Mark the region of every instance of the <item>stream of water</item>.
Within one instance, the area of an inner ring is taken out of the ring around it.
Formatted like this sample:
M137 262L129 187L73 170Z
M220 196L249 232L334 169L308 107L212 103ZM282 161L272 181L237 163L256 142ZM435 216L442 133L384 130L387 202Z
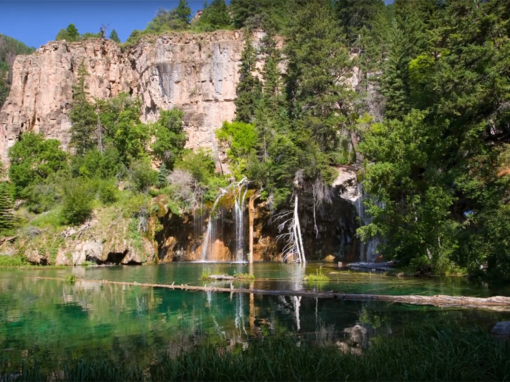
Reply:
M151 360L155 357L170 355L194 345L203 340L243 342L264 335L280 332L292 333L312 342L325 334L332 341L341 340L345 335L344 330L358 324L366 326L377 332L390 333L412 323L442 320L458 323L472 323L491 327L497 321L510 320L510 313L500 313L486 310L450 309L378 302L361 302L275 296L244 295L207 292L187 292L150 288L83 282L71 284L60 281L36 280L37 276L62 277L74 273L80 278L144 283L212 285L199 279L205 267L214 273L254 273L256 281L233 285L267 289L298 290L319 288L303 281L304 274L314 273L319 264L308 264L306 268L296 265L269 263L245 264L206 264L174 263L169 265L134 267L80 267L58 270L0 270L0 361L7 359L14 361L29 357L48 359L61 359L65 357L107 353L123 362L133 363ZM332 267L323 269L330 279L321 289L357 293L400 294L442 294L476 296L510 295L510 288L483 284L475 285L462 278L412 279L343 272ZM217 282L217 286L228 286L231 282Z

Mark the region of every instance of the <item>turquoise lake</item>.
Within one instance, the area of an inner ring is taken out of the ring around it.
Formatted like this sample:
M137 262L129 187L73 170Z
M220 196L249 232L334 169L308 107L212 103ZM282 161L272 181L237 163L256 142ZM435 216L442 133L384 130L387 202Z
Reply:
M456 308L442 308L378 302L365 302L330 300L284 296L268 296L205 292L187 292L135 286L128 286L79 281L73 284L55 280L38 280L37 277L63 277L74 273L79 279L121 281L144 283L230 286L230 282L203 282L200 277L203 271L228 274L253 272L257 280L250 282L234 283L232 287L241 286L261 289L338 291L350 293L397 294L418 294L427 295L442 294L484 297L494 295L510 295L510 287L474 284L463 278L437 278L433 279L401 278L372 274L342 272L330 265L324 265L323 272L330 278L330 282L319 287L303 281L304 275L314 273L320 264L309 264L304 268L298 265L263 263L250 265L226 264L175 263L156 266L79 267L53 270L0 270L0 362L17 362L23 359L61 360L70 357L105 355L132 364L154 360L160 357L174 354L204 341L219 342L248 342L258 337L279 333L290 333L311 342L327 338L332 341L343 338L345 329L358 324L369 327L374 335L391 333L402 329L407 325L430 321L446 321L461 324L477 324L489 328L497 321L510 320L510 313Z

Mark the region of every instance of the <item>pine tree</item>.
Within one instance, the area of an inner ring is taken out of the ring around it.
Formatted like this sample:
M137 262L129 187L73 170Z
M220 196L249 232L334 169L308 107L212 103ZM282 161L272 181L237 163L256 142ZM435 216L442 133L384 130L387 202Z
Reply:
M296 119L295 128L299 129L299 134L301 138L315 143L321 152L326 153L336 150L339 142L339 132L353 122L349 119L351 104L355 93L340 83L350 75L353 64L340 29L333 15L331 3L327 0L312 0L306 2L297 12L296 17L289 33L292 38L287 41L286 52L289 59L287 89L292 112L292 118Z
M169 174L169 172L164 162L162 164L158 173L157 182L157 186L160 188L164 188L168 183L167 178Z
M232 20L227 7L225 0L213 0L211 4L207 5L207 0L204 5L204 9L202 14L196 25L206 31L210 31L220 29L227 29L231 28L232 24Z
M184 25L188 26L191 20L191 16L192 12L187 1L185 0L179 0L179 3L175 11L178 18L183 24Z
M85 80L88 75L83 60L78 69L78 77L77 84L73 86L73 106L70 114L70 118L72 123L71 132L71 139L70 143L75 149L77 155L82 155L91 149L97 147L97 138L95 134L97 126L97 116L94 109L94 106L87 101L87 87L85 83Z
M338 0L335 4L336 12L348 41L351 44L358 40L360 31L364 27L371 29L372 24L377 14L384 6L384 2L381 0Z
M236 121L251 123L254 117L257 104L259 102L261 94L261 84L258 78L253 75L256 70L256 52L252 43L250 31L245 30L245 46L241 57L240 80L237 87L237 97L235 101L236 109Z
M78 40L80 35L79 34L77 29L74 24L71 23L66 29L67 33L68 41L73 42Z
M119 37L115 29L114 28L110 34L109 38L113 41L117 43L120 43L121 42Z
M283 87L282 74L279 68L281 60L281 53L277 46L273 30L270 27L261 41L261 47L260 52L264 60L264 65L262 70L263 82L262 94L255 113L255 122L260 138L260 151L262 159L267 161L267 148L272 136L278 131L282 132L285 128L287 124L287 106Z

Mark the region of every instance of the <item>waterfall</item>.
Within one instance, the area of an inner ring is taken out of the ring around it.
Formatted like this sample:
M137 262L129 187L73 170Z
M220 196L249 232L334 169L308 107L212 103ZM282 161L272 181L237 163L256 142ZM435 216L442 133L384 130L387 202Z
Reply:
M212 252L214 241L216 237L216 229L215 224L213 220L214 214L218 203L221 198L226 192L222 189L215 201L209 218L205 239L202 246L202 261L207 261L207 254Z
M377 251L377 247L381 242L380 237L373 237L366 243L361 241L360 256L360 261L371 262L375 261L378 256ZM360 226L368 225L372 222L373 218L367 215L364 203L366 199L362 184L360 181L357 185L358 196L357 200L354 202L354 206L357 212L360 219Z
M245 200L248 189L246 182L246 178L243 178L237 185L237 195L234 191L234 212L235 218L236 240L236 262L244 262L244 212Z

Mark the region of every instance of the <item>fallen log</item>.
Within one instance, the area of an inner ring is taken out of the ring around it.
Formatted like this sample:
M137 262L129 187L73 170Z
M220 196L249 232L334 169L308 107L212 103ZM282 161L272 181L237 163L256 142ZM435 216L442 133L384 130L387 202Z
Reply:
M233 280L236 278L233 276L231 276L223 274L221 275L210 275L206 278L209 280Z
M378 301L418 305L425 305L441 307L457 307L466 308L487 309L499 311L510 311L510 297L499 296L484 298L457 296L437 295L433 296L411 295L388 295L366 294L349 294L330 291L326 292L308 291L274 290L253 289L241 288L229 288L202 286L189 286L186 284L176 285L127 282L87 279L77 279L75 283L90 283L113 284L127 286L147 287L176 290L191 291L207 291L225 293L237 293L282 296L290 296L320 298L326 298L353 301ZM64 278L44 277L35 277L36 280L45 280L68 281Z

